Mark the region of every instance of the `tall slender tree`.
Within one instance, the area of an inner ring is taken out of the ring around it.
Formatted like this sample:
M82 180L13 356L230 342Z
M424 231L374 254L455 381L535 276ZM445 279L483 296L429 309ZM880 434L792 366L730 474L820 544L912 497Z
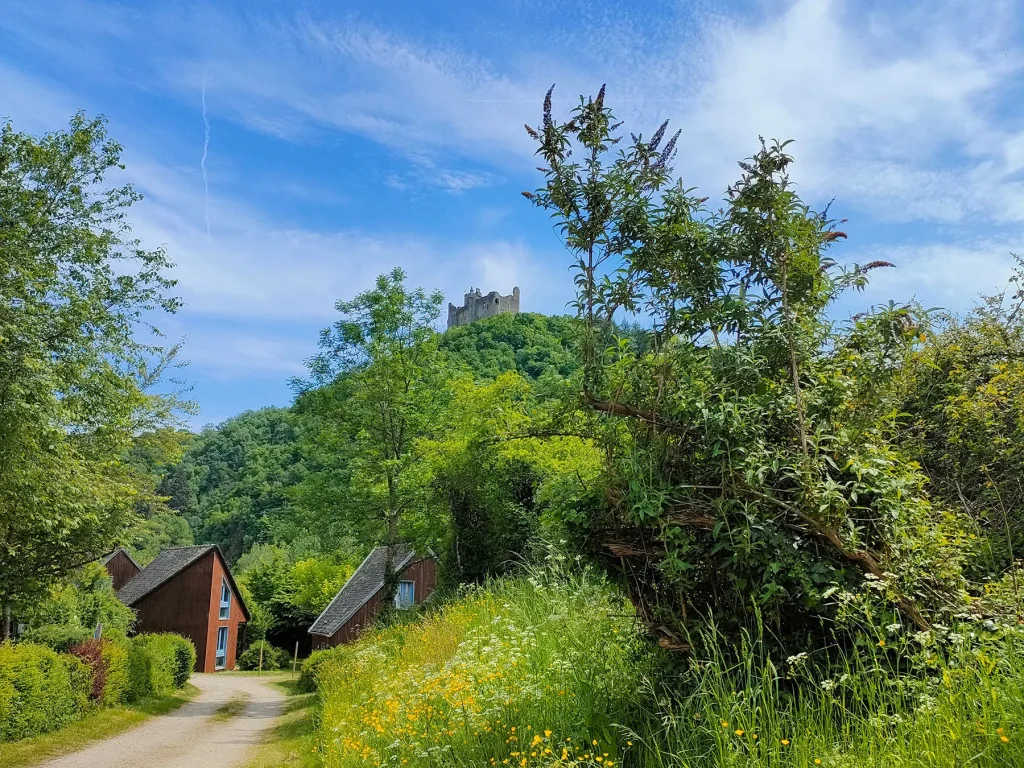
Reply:
M316 425L312 448L325 470L311 476L300 491L306 505L324 511L363 540L380 542L387 548L384 605L390 606L397 590L396 556L402 540L418 538L415 530L430 506L426 485L419 476L423 463L415 442L435 426L443 392L442 371L435 328L443 299L442 293L407 289L404 271L398 268L378 278L373 288L335 306L342 317L320 335L320 353L309 361L310 379L299 384L301 389L321 388L309 394L303 405Z
M106 174L120 167L121 145L107 138L104 121L77 114L66 129L37 138L16 131L9 123L0 126L0 597L3 637L10 636L11 605L108 549L132 519L134 486L120 459L137 430L151 427L170 417L174 399L146 393L169 351L160 346L158 331L153 343L140 342L140 331L162 312L174 312L180 303L167 295L174 283L164 275L170 264L163 250L147 250L132 236L126 212L141 197L130 185L109 186Z

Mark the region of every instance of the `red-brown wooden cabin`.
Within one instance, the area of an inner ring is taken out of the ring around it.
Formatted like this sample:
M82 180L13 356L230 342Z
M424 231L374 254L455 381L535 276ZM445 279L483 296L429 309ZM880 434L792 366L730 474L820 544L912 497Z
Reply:
M136 576L142 569L126 550L120 547L103 557L101 561L111 578L113 589L118 591Z
M145 568L117 593L118 598L137 612L136 630L141 633L174 632L192 639L197 651L196 672L209 672L234 668L239 638L250 616L221 552L216 545L171 547L164 550Z
M386 547L378 547L370 553L309 629L314 649L333 647L354 640L360 630L368 626L381 611L387 553ZM433 556L418 557L414 551L401 546L395 557L395 569L399 574L399 588L395 598L396 607L407 608L422 603L436 589L437 575L436 561Z

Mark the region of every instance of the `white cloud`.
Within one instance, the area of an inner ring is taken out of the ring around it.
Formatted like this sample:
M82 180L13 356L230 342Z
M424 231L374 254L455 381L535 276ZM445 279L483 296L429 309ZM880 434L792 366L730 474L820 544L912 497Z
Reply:
M1024 254L1024 237L1012 236L959 241L923 243L919 245L879 246L863 250L856 255L856 261L863 264L875 260L884 260L895 264L895 269L881 269L871 272L871 281L864 294L846 295L842 307L860 312L866 306L883 303L891 299L903 302L914 298L927 306L938 306L958 312L985 295L992 295L1006 288L1014 266L1013 253Z

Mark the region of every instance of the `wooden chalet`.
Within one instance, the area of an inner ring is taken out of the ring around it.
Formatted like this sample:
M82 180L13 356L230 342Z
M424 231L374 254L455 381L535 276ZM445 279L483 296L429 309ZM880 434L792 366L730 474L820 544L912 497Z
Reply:
M378 547L369 554L309 629L314 649L328 648L353 641L360 630L368 626L381 611L387 553L386 547ZM399 574L399 588L395 597L396 608L412 607L425 601L436 588L437 576L437 564L432 554L421 558L412 550L401 546L395 557L395 569Z
M124 548L119 547L101 559L101 563L106 569L111 578L113 589L117 592L136 576L142 569Z
M175 632L191 639L197 650L196 672L209 672L233 668L249 614L221 552L215 544L169 548L164 550L147 566L117 592L118 598L137 612L137 632Z

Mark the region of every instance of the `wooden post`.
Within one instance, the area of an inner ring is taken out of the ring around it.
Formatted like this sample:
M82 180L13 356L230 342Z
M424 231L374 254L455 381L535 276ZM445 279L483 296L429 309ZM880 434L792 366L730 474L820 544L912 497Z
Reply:
M292 679L294 679L297 663L297 658L299 647L299 643L300 642L296 641L295 646L294 656L293 658Z
M261 641L260 648L259 663L258 672L258 676L261 676L262 672L264 646L265 644Z

